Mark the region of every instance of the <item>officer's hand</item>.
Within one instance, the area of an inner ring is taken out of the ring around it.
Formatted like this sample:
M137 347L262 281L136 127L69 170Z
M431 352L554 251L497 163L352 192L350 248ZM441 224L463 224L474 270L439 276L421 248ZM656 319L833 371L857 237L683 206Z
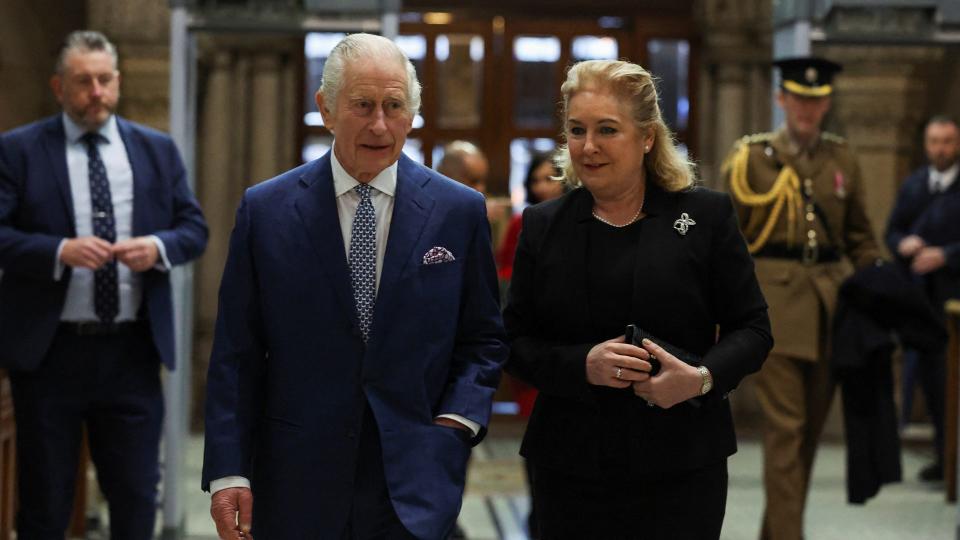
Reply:
M143 272L152 268L156 265L159 257L159 252L156 244L154 240L148 237L138 237L118 242L113 246L113 252L119 262L123 263L135 272Z
M939 247L924 247L915 255L911 264L911 269L914 273L922 275L938 270L946 264L946 257L943 249Z
M925 241L920 236L914 235L910 235L903 238L898 245L897 250L902 257L911 258L915 256L917 252L926 246Z
M665 409L699 395L703 384L703 377L696 368L678 359L661 347L648 339L643 339L644 350L654 355L661 363L661 369L657 376L632 383L634 394L644 399L650 404L656 405Z
M252 521L252 507L253 497L251 489L244 487L232 487L215 492L211 499L211 515L215 523L219 538L227 540L246 539L252 539L250 532Z
M60 252L60 261L65 265L71 267L98 269L113 258L112 247L110 243L103 239L95 236L67 239Z
M587 381L593 385L617 388L625 388L635 381L648 380L651 364L645 360L650 357L648 352L631 344L626 344L623 336L618 337L598 344L591 349L586 358L586 373Z

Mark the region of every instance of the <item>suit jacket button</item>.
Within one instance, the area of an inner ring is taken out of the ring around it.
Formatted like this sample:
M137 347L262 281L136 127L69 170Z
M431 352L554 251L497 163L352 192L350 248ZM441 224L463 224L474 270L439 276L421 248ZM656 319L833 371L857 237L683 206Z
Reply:
M356 431L353 429L348 429L346 433L347 438L353 440L351 439L356 439Z

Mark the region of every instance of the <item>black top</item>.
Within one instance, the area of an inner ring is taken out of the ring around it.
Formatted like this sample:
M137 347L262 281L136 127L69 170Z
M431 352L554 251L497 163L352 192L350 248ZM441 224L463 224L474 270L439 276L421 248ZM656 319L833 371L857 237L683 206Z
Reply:
M593 315L591 323L595 332L594 337L598 343L623 334L626 325L631 323L630 316L631 308L630 303L622 300L632 296L633 288L633 270L635 266L642 229L642 219L624 227L618 228L595 220L589 227L587 242L587 288L590 310Z
M715 464L737 450L727 395L744 376L758 370L772 345L767 309L729 196L698 187L673 194L650 184L647 189L644 220L618 231L592 217L593 198L587 189L576 189L559 198L530 207L524 213L507 307L503 314L512 350L505 370L540 390L520 452L539 466L556 467L581 476L624 473L624 464L634 473L665 473ZM648 406L631 392L590 385L586 380L585 359L592 346L622 334L627 321L701 358L714 377L714 388L698 409L682 403L669 409ZM684 235L673 227L685 213L692 223Z

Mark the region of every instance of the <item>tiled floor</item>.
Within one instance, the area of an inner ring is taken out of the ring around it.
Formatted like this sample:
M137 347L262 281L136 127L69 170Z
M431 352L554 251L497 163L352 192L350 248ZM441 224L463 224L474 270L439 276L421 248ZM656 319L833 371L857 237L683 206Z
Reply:
M915 450L906 450L903 455L904 483L884 487L880 494L863 506L851 506L846 503L844 471L844 448L837 444L824 444L818 456L806 520L807 538L814 540L894 540L953 539L958 507L945 504L941 485L926 485L915 480L917 471L928 459ZM482 540L506 539L522 540L527 538L522 525L527 509L522 467L517 454L518 438L509 430L503 435L489 438L475 450L460 522L471 539ZM726 540L753 540L757 538L763 503L761 475L761 450L757 441L745 440L740 443L740 451L729 461L730 481L727 511L722 537ZM188 540L210 540L216 537L208 512L209 496L198 489L189 491L187 530ZM202 455L202 438L191 439L187 468L193 486L198 484Z

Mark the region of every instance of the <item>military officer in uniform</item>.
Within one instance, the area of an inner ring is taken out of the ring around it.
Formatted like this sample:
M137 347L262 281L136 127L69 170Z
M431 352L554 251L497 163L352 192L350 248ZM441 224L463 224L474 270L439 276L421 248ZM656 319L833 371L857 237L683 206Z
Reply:
M803 534L803 512L818 439L834 393L827 355L830 325L840 283L857 267L872 264L880 255L864 206L864 189L855 156L841 137L821 131L821 123L831 104L832 79L842 66L820 58L792 58L775 62L783 77L776 98L785 115L785 124L775 132L747 136L738 141L724 164L723 173L737 207L742 229L755 260L757 277L768 303L775 345L758 377L757 391L764 418L764 476L766 503L761 539L800 539Z

